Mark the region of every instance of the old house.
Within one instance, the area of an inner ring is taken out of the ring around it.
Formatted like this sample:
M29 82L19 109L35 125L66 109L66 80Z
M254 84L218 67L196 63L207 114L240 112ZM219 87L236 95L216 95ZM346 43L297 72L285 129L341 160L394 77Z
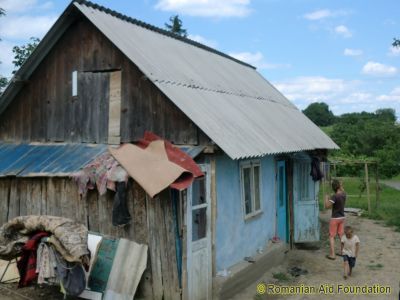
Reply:
M337 145L306 117L251 66L216 50L89 2L78 0L71 3L18 72L0 99L0 223L5 222L15 216L29 214L45 214L69 217L86 224L91 231L132 240L149 245L149 263L138 292L139 296L151 299L210 299L213 281L218 271L229 269L247 256L253 255L271 239L289 243L314 241L319 239L317 191L319 186L310 177L311 156L325 156L327 149L336 149ZM168 189L152 200L134 181L128 196L133 223L125 228L113 227L110 220L113 192L100 197L95 190L82 197L70 175L81 168L93 157L107 150L107 144L132 143L141 138L145 131L150 131L180 147L190 154L201 167L206 176L196 180L186 192L178 193Z

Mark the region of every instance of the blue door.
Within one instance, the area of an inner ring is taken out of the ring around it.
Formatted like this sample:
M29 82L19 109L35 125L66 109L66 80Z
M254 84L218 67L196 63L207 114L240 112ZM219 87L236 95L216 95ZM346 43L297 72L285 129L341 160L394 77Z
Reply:
M310 176L311 166L311 160L295 160L294 165L294 217L294 242L297 243L314 242L318 241L320 236L319 225L319 209L318 198L319 182L314 182Z
M288 237L287 214L287 201L286 182L286 178L285 161L277 161L277 194L276 192L277 198L277 234L279 238L283 241L288 241Z

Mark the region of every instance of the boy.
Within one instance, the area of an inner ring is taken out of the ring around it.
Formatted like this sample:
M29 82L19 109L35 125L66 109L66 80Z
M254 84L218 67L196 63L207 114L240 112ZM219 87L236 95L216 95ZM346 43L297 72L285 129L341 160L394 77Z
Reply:
M330 197L327 194L325 197L325 208L332 208L332 212L329 227L330 254L326 256L329 259L334 260L335 258L334 244L336 235L339 235L340 239L344 233L344 223L345 219L344 210L346 198L346 194L340 181L335 178L332 182L332 188L335 194Z
M346 226L344 230L345 234L342 236L341 241L341 253L343 257L344 265L344 279L347 279L347 276L351 276L352 272L352 270L355 266L356 259L358 255L359 249L360 240L359 240L358 236L353 234L353 230L351 226Z

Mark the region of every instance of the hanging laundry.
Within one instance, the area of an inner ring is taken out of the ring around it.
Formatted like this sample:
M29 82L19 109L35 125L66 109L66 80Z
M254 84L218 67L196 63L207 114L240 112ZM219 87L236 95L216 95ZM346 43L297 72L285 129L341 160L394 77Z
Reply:
M38 273L37 283L40 284L48 283L49 284L54 284L58 283L56 271L56 267L57 267L55 255L53 248L45 243L42 238L42 242L39 245L37 251L36 273Z
M150 143L154 141L163 140L165 144L165 149L169 160L174 163L180 166L188 172L185 173L171 184L171 188L182 190L188 187L192 183L194 178L204 176L204 175L200 168L193 159L192 157L177 147L174 146L170 141L164 140L160 137L153 133L148 131L145 131L143 139L140 140L135 144L143 149L147 148Z
M106 194L107 189L115 191L115 182L119 182L123 181L127 182L128 178L128 174L118 163L113 157L110 153L104 153L98 157L93 161L87 165L81 170L73 175L73 179L74 178L78 185L79 194L86 195L87 191L95 189L96 187L100 195Z
M129 144L125 144L117 148L109 147L109 151L134 180L152 197L154 196L169 186L176 189L181 190L187 188L193 182L194 178L204 175L191 157L178 148L174 146L170 143L161 139L158 136L146 131L144 139L138 142L137 145Z
M81 294L84 290L86 286L86 278L84 270L80 263L70 263L64 260L61 255L56 252L55 254L57 267L57 274L59 281L60 279L61 290L64 290L66 295L77 296Z
M0 259L5 259L9 260L21 255L25 246L21 246L21 241L27 241L30 234L33 234L41 230L51 233L60 243L71 258L75 261L82 261L85 256L89 255L89 252L87 248L88 230L85 226L70 219L52 216L21 216L13 219L3 225L0 229ZM10 243L12 247L8 246Z
M317 181L321 180L324 176L320 168L320 160L318 157L314 156L315 157L312 157L311 167L310 176L312 177L313 181Z
M127 184L124 182L117 182L116 185L116 192L114 198L112 213L112 224L115 226L123 226L129 224L131 220L131 216L128 209L127 202Z
M41 238L49 236L49 233L45 232L38 232L31 237L25 244L22 249L22 254L21 258L17 262L17 267L20 275L20 279L18 287L23 287L28 286L31 282L37 278L36 268L37 252L37 248L40 242Z

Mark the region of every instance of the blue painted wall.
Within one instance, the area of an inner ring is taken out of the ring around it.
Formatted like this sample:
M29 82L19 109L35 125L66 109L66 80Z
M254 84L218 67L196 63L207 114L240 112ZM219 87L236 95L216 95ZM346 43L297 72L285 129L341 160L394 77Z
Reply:
M268 156L261 159L262 193L262 209L263 213L249 220L244 220L240 186L240 176L239 161L233 161L226 155L216 157L216 179L217 201L216 240L216 263L217 271L226 269L243 260L244 257L254 255L259 247L265 247L267 243L275 234L275 174L275 162L273 156Z

